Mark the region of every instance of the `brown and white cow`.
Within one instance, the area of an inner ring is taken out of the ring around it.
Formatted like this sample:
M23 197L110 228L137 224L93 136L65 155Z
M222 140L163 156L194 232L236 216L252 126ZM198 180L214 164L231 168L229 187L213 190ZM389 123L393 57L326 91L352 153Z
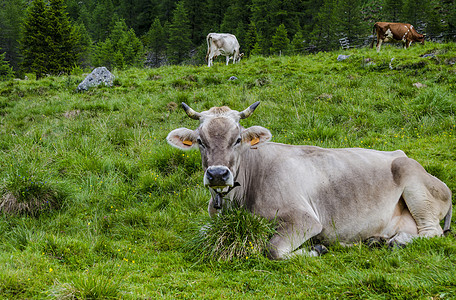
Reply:
M273 236L269 244L270 258L281 259L297 255L315 256L321 254L322 246L309 249L298 248L308 239L314 238L324 244L339 243L347 245L370 238L385 240L392 245L409 243L413 238L440 236L443 232L439 222L445 217L444 229L449 230L452 210L451 191L443 182L431 175L416 161L406 156L403 151L386 152L359 148L327 149L313 146L298 146L269 142L271 134L268 129L258 126L245 128L238 123L253 113L259 103L258 101L240 113L227 107L215 107L200 113L181 103L189 118L199 120L199 127L195 130L181 128L171 131L166 138L169 144L184 150L199 148L204 170L204 185L210 189L211 197L208 209L211 217L220 212L223 206L234 202L263 217L278 220L278 233Z
M233 34L223 33L209 33L207 36L207 41L208 49L206 57L207 62L209 67L213 65L213 59L220 55L226 56L226 65L228 65L230 59L233 59L233 64L239 62L243 55L243 53L240 53L240 46L237 39Z
M409 47L412 42L419 42L424 45L425 36L423 34L419 34L411 24L401 23L382 22L378 22L374 24L373 30L374 38L371 44L371 49L376 38L377 42L376 47L378 53L380 50L382 42L402 42L405 49Z

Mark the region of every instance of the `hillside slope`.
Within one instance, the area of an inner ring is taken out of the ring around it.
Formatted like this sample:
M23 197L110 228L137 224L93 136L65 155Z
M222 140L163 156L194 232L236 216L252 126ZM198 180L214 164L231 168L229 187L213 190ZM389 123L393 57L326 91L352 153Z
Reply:
M304 56L276 57L253 57L235 65L224 66L221 60L213 66L172 66L155 69L132 69L115 73L115 86L95 88L79 94L75 90L85 75L50 77L39 80L0 82L0 184L2 212L0 216L0 298L46 298L102 299L205 298L370 298L377 299L447 297L456 293L456 244L453 236L417 241L403 249L370 249L361 244L351 248L332 247L329 254L319 258L299 258L288 261L272 262L261 256L236 259L230 262L193 262L182 249L187 229L203 225L207 220L207 203L210 193L202 186L202 170L199 152L181 152L167 145L165 138L170 130L180 127L196 128L197 124L186 116L179 104L184 101L198 111L225 104L240 111L256 101L262 102L251 118L242 121L243 126L261 125L272 131L273 141L291 144L310 144L325 147L362 147L383 150L401 149L449 186L456 194L456 119L456 44L415 45L407 50L385 46L379 55L372 49L357 49ZM350 55L346 60L336 61L339 54Z

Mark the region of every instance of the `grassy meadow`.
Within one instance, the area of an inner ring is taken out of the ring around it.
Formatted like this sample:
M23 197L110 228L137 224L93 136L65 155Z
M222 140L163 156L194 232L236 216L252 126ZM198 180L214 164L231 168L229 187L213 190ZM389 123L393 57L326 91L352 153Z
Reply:
M416 241L403 249L369 248L361 243L348 249L333 245L325 256L313 258L300 257L285 261L269 261L261 252L228 260L198 259L198 254L185 247L193 232L208 222L207 205L210 193L202 186L201 160L198 151L183 152L168 145L164 139L170 131L179 127L197 128L197 121L189 119L179 105L184 101L197 111L224 105L240 111L256 101L262 102L253 115L240 123L245 127L259 125L270 129L274 141L290 144L309 144L324 147L359 147L387 150L400 149L423 165L427 171L441 179L456 193L456 44L427 43L404 50L394 46L384 46L379 54L373 49L365 48L300 56L254 57L226 67L220 57L213 66L168 66L156 69L134 69L113 72L116 77L113 87L98 87L85 92L76 92L77 85L85 78L85 74L5 82L0 82L0 299L284 299L456 299L456 243L454 235ZM352 55L346 60L337 62L338 54Z

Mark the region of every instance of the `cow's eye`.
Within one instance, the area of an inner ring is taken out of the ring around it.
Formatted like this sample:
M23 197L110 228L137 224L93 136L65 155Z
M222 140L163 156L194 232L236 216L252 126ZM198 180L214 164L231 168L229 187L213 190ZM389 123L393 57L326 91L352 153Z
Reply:
M206 148L202 141L200 141L202 140L198 138L197 141L199 145L203 148Z
M242 139L240 138L238 138L235 143L235 145L237 145L241 143Z

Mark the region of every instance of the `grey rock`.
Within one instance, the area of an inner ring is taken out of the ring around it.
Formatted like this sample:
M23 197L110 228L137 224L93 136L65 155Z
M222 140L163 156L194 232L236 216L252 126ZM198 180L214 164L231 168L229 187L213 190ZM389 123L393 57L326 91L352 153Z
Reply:
M231 76L228 80L233 81L231 80L236 80L239 79L235 76Z
M390 62L389 65L389 67L392 71L394 68L394 66L393 68L392 63L395 58L393 57Z
M81 91L82 90L88 90L88 88L97 86L104 83L106 87L107 86L112 86L114 81L115 77L106 67L98 67L93 70L78 86L77 90Z
M339 55L337 58L337 61L342 61L347 59L351 56L349 55L341 55L343 54Z

